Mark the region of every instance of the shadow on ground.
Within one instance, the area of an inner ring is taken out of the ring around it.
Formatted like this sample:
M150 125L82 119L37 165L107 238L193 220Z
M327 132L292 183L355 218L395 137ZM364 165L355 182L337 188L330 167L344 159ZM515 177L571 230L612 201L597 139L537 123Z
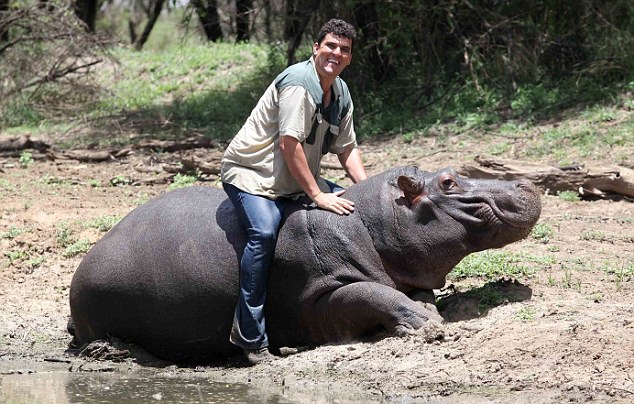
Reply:
M530 300L532 296L532 289L529 287L520 283L516 280L502 280L491 281L486 283L480 287L474 288L464 292L459 292L454 289L452 285L445 289L438 300L437 305L440 313L446 322L454 322L463 321L485 316L490 309L499 306L512 302L516 302Z

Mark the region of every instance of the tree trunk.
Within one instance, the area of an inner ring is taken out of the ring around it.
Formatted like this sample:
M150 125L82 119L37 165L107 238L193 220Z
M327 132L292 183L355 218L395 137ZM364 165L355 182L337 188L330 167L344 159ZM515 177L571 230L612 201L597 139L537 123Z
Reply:
M8 42L10 38L9 39L9 34L8 27L5 27L2 23L3 20L6 16L6 14L9 10L9 0L0 0L0 42Z
M235 39L239 42L249 41L250 37L250 32L249 15L252 8L252 0L236 0L237 13L236 26L237 38Z
M291 65L295 63L295 54L301 43L303 34L312 16L319 7L321 0L289 0L287 4L286 16L284 34L284 39L289 42L287 52L287 65Z
M88 32L95 32L95 25L98 7L99 5L99 0L76 0L74 4L75 13L79 19L85 23Z
M223 36L220 24L220 20L217 8L217 0L192 0L192 4L195 9L208 40L216 42L215 41L221 40Z
M165 0L153 0L153 6L147 23L143 31L134 43L135 50L141 50L144 45L147 41L153 28L161 13Z
M138 36L136 30L136 24L134 20L129 18L128 23L128 29L130 37L130 41L133 45L137 42Z
M367 51L367 57L373 68L374 72L373 76L376 81L380 82L387 78L391 70L391 65L390 61L383 52L383 47L381 44L382 37L380 30L378 13L377 14L375 1L363 1L356 5L354 9L354 14L359 28L363 36L364 42L368 44Z

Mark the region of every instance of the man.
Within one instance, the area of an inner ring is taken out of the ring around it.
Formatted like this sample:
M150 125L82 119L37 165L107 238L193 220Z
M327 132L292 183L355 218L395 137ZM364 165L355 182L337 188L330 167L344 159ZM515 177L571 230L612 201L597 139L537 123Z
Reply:
M287 68L271 84L260 99L241 129L226 149L222 162L221 177L224 188L235 207L241 222L247 230L248 239L240 264L240 292L234 318L230 341L243 349L249 362L253 364L273 358L269 352L263 310L266 297L267 272L273 258L280 223L287 204L305 194L310 197L317 207L342 215L354 212L354 203L341 196L345 191L340 187L319 177L322 156L329 152L335 153L346 172L355 184L367 177L356 141L352 117L353 107L347 85L338 76L351 62L353 41L356 35L354 27L342 20L332 19L321 28L310 59Z

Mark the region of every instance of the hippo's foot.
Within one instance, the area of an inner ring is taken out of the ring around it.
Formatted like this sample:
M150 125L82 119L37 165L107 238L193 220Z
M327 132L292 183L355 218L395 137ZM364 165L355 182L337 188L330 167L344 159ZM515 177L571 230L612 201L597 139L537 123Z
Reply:
M444 338L444 330L440 322L433 320L428 320L423 326L417 329L414 329L409 326L404 325L400 325L396 327L394 332L397 337L414 336L422 336L426 343L431 343L437 341L442 341Z
M441 323L432 320L427 322L424 326L417 330L416 334L424 338L425 342L430 343L436 341L440 341L444 340L444 329Z
M396 325L394 332L396 336L419 335L423 335L426 342L432 342L437 340L441 340L445 337L442 325L443 319L433 301L428 299L413 299L417 307L415 312L410 314L416 316L416 321ZM423 296L428 296L426 292Z

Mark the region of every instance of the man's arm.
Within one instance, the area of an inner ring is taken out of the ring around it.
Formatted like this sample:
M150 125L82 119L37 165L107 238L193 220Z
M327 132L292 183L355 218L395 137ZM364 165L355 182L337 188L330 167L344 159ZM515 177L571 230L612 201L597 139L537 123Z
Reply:
M345 149L342 153L338 154L339 161L346 172L353 182L357 183L367 178L367 174L361 158L360 150L356 147L350 147Z
M283 155L289 170L302 189L315 203L320 208L328 210L340 214L348 214L354 211L354 203L339 196L346 191L341 191L334 193L325 193L321 192L309 168L301 143L295 137L280 135L280 149ZM348 156L347 160L351 159Z

